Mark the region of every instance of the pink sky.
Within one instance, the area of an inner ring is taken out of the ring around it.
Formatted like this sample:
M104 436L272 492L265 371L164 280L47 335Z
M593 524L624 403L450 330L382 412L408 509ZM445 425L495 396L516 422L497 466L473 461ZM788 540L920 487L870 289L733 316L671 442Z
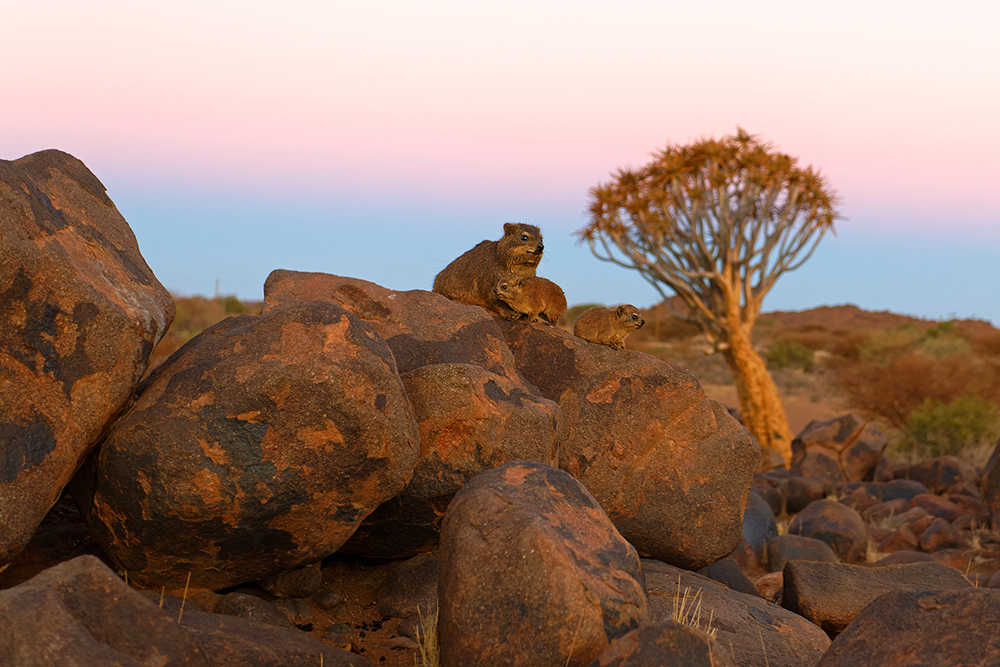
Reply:
M141 202L144 191L172 191L189 198L220 192L323 200L350 197L388 202L432 204L447 199L509 201L513 215L529 219L561 207L577 216L586 207L586 190L622 166L642 164L657 147L745 128L823 171L843 198L841 228L1000 235L1000 121L1000 47L994 34L1000 18L996 2L843 2L833 5L779 1L679 3L609 2L294 2L174 2L168 6L130 2L28 2L6 9L0 31L0 51L8 65L0 76L0 158L11 159L45 148L58 147L80 157L116 193ZM482 220L488 231L502 221ZM140 239L142 222L130 220Z

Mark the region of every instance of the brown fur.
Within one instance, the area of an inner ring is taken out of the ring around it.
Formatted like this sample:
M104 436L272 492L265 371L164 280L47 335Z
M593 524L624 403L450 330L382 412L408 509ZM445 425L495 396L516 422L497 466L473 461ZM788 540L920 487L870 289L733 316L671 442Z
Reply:
M556 324L568 308L563 290L552 281L539 277L524 278L513 275L509 275L499 281L493 290L496 297L508 305L515 313L507 319L518 319L522 316L529 321L535 321L540 318L550 324Z
M537 227L525 224L505 223L504 228L504 237L497 241L483 241L453 261L434 278L433 290L455 301L484 307L508 317L514 312L494 295L493 289L499 280L509 274L525 278L534 276L544 248L540 231Z
M624 349L624 338L632 331L643 326L644 321L639 310L631 305L622 305L614 308L593 307L583 312L574 322L574 334L579 337L592 342L607 345L615 349Z

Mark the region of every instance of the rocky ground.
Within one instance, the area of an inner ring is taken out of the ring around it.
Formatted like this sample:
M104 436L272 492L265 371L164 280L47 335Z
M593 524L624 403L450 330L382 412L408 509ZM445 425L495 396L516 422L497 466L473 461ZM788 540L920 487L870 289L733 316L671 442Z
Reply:
M423 612L435 609L444 665L661 665L686 655L693 664L752 666L884 664L905 649L914 664L1000 664L1000 539L1000 470L995 456L981 469L950 456L906 465L886 457L887 436L855 414L815 414L795 440L790 468L762 450L732 414L701 387L717 385L711 364L698 363L698 377L665 350L616 349L583 341L557 326L508 321L424 290L396 291L346 276L275 270L265 283L261 311L230 316L196 335L147 375L146 361L174 315L174 302L145 265L129 229L95 176L73 156L49 150L0 166L0 365L0 665L116 667L161 664L213 667L414 664ZM823 406L815 387L808 390L810 409Z

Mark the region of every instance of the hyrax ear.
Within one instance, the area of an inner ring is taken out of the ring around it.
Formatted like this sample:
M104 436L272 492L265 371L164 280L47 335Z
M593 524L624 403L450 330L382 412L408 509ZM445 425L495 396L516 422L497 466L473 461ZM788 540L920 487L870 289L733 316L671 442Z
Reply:
M505 235L510 236L518 231L518 225L511 223L504 223L504 229Z
M621 316L627 314L627 307L624 305L620 305L616 310L616 315Z

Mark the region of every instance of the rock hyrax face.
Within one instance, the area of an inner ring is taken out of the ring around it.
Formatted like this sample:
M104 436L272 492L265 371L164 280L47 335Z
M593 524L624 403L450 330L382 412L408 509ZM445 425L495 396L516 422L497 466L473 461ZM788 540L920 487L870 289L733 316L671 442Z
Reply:
M505 235L501 242L512 256L523 257L522 262L536 264L540 261L544 248L541 234L539 229L533 225L509 223L505 223L504 228Z
M625 328L636 329L640 328L644 325L644 321L639 310L635 307L630 305L622 305L617 308L617 313L619 320Z
M493 291L497 298L503 301L508 302L514 299L519 294L524 283L524 279L513 275L509 275L501 279L494 288Z

